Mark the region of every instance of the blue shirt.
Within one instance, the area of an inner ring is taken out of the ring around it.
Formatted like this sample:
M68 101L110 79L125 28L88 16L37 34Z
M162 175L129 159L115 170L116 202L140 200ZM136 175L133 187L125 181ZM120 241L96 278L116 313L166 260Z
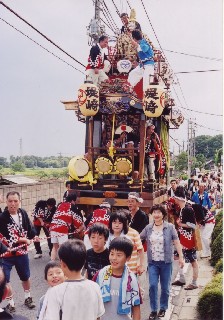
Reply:
M152 48L148 42L144 39L143 39L139 41L139 45L137 49L138 53L138 56L141 61L140 62L140 66L149 64L154 65L154 61L153 59L154 53Z

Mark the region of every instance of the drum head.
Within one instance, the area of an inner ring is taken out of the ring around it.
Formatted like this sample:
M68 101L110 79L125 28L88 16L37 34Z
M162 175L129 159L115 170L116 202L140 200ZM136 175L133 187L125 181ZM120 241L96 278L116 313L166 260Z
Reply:
M77 159L74 164L74 169L76 173L76 174L80 179L80 177L84 177L88 172L89 171L89 167L88 163L85 159L81 158L79 159Z
M112 162L109 158L103 157L99 157L95 162L95 168L98 173L103 174L109 174L112 170L113 166Z
M117 158L115 162L115 169L119 174L124 175L128 175L132 170L132 164L130 160L130 159L123 157L119 158Z

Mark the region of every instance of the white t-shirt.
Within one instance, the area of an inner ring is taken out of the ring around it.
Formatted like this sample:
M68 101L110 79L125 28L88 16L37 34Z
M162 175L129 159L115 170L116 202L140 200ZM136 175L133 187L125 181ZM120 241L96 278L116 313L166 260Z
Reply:
M68 280L63 283L52 288L51 293L48 297L47 307L45 316L43 320L60 320L60 309L62 309L62 320L95 320L103 315L105 311L103 303L99 286L95 282L85 279L80 280Z

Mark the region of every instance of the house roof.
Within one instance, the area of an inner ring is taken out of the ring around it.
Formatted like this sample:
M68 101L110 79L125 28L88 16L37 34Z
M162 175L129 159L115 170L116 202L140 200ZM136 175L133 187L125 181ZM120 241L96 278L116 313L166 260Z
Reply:
M33 184L38 183L38 181L34 179L26 177L27 176L21 175L3 175L0 180L0 184L2 179L5 182L3 183L10 184Z

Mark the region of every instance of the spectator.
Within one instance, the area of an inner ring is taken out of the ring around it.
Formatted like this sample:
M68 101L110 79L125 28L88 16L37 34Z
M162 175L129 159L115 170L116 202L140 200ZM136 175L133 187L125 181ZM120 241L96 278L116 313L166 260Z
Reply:
M176 179L172 179L170 182L171 187L170 188L168 191L168 193L169 197L173 197L175 195L175 191L177 187L177 184Z
M192 201L205 207L209 209L210 209L212 205L207 192L205 191L205 187L204 183L199 183L199 190L194 193L192 197Z
M156 205L151 208L151 213L154 221L148 225L141 233L141 239L147 241L148 271L149 269L149 293L151 312L149 320L157 319L157 317L164 317L168 306L168 302L172 272L173 250L173 242L179 255L179 264L182 269L184 264L181 245L177 233L173 224L163 221L167 214L167 213L164 207L160 205ZM159 278L161 286L160 309L157 316L158 304L158 288Z
M46 294L44 295L40 298L39 307L37 314L37 320L43 320L46 312L46 308L49 294L50 294L50 289L51 288L55 286L64 282L65 281L65 277L59 262L51 261L46 264L44 271L44 277L48 284L50 288L48 289Z
M6 199L7 208L0 216L0 239L3 243L9 247L10 251L7 251L2 259L1 264L4 270L6 278L8 285L8 293L6 297L8 304L6 307L6 311L13 312L15 311L15 304L12 293L12 289L10 283L10 274L13 266L15 266L18 275L21 281L24 290L25 300L25 306L31 309L35 307L33 300L30 294L30 275L29 260L28 255L27 248L31 243L31 239L35 239L36 233L34 228L30 220L26 211L20 208L21 201L20 200L20 195L17 191L12 191L7 194Z
M132 312L132 320L140 320L140 297L139 288L136 276L127 268L126 263L130 258L133 250L133 245L130 240L124 237L117 237L110 243L109 250L109 255L110 265L103 268L95 275L94 279L98 284L100 288L105 308L105 313L100 320L108 320L123 319L128 319L128 317Z
M109 234L109 230L108 229L105 225L98 223L92 225L89 229L89 233L88 234L91 244L92 248L88 250L87 251L87 256L85 264L85 268L87 272L87 279L92 280L94 275L101 269L106 266L109 265L109 252L108 248L105 247Z
M190 187L189 192L190 199L192 199L193 196L195 192L199 190L199 181L198 180L194 180L192 187Z
M95 320L101 317L105 311L99 287L92 281L82 278L81 271L84 265L86 258L86 251L84 243L80 240L70 240L63 243L58 250L58 254L61 261L61 267L67 279L62 283L52 288L48 297L46 313L44 320L50 319L53 320L65 319L72 320Z
M66 181L65 185L67 190L65 192L63 196L63 202L67 201L66 200L66 198L69 194L71 189L71 181Z
M143 199L140 197L139 193L135 192L130 192L128 195L128 207L131 214L131 219L130 224L129 226L134 229L140 233L145 227L149 223L149 219L145 212L140 209L139 207L140 203L143 203Z

